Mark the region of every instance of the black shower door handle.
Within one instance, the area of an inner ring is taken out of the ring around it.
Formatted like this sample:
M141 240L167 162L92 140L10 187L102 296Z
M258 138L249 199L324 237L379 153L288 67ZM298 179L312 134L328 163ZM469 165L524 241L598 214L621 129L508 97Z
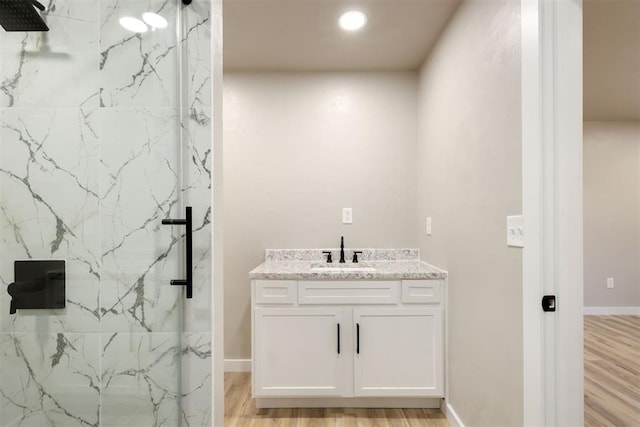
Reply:
M170 285L181 286L186 286L186 298L192 298L193 288L192 290L193 278L192 239L192 207L186 206L185 219L163 219L161 224L168 225L186 225L186 271L186 280L180 279L175 279L170 281Z

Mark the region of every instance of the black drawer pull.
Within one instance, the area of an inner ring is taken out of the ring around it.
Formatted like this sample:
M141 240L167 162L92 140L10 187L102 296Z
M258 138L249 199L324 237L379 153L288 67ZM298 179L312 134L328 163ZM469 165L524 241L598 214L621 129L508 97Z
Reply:
M356 351L358 355L360 352L360 327L358 322L356 325L356 334L357 336Z
M337 353L340 354L340 325L338 322L337 327Z

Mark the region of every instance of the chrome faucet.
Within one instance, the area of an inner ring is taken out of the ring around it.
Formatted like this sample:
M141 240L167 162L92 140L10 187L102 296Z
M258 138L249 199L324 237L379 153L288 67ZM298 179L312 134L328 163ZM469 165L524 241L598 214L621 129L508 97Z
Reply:
M341 237L340 252L340 256L339 263L345 263L346 261L345 262L344 244L344 238L342 235Z

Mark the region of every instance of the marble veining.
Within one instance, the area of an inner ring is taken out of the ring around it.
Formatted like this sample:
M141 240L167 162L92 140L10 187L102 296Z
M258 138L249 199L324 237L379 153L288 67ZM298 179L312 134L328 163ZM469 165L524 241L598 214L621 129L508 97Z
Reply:
M199 412L206 399L210 397L211 373L207 365L211 363L211 342L208 336L201 334L187 334L181 339L178 335L169 333L102 334L102 356L101 385L102 415L101 426L160 426L173 427L181 424L193 426L204 426L211 416L210 409ZM204 408L211 407L208 403Z
M0 200L0 253L12 255L0 257L0 281L5 287L13 281L13 261L20 259L67 259L68 303L63 316L57 311L47 310L38 312L42 317L24 311L13 317L5 310L0 310L0 324L4 332L72 332L96 330L99 326L97 295L101 271L97 229L99 205L97 170L99 162L99 141L94 132L96 116L94 111L82 107L65 109L37 108L14 109L0 108ZM8 305L9 295L0 291L0 302L4 308Z
M339 249L282 249L273 250L268 248L265 252L265 262L258 266L249 273L250 279L291 280L314 280L318 279L339 280L371 280L434 279L442 279L447 277L447 272L420 260L418 249L362 249L363 257L358 256L361 261L357 265L351 262L353 251L358 249L345 250L346 263L342 264L338 263ZM327 265L322 250L332 250L334 263ZM374 271L356 270L363 265L373 267ZM332 266L332 270L322 271L318 266ZM350 271L339 271L340 267L347 267Z
M26 334L0 333L0 357L3 361L0 365L0 425L5 427L84 426L98 427L99 423L100 397L99 350L99 337L94 334Z
M98 51L100 35L98 2L94 0L44 0L40 2L48 9L42 14L51 29L48 33L28 32L1 33L0 42L0 50L2 58L0 65L0 107L49 107L56 108L65 107L74 108L84 104L88 108L98 107L99 77L97 72L99 61Z
M150 11L162 16L170 23L175 22L177 10L174 3L168 3L164 0L153 0L146 2L121 2L117 0L104 0L100 2L102 20L100 24L101 29L100 50L100 106L140 106L169 107L177 105L178 87L176 80L177 45L175 35L174 25L141 34L128 32L118 23L121 16L141 17L144 12Z
M212 417L211 362L211 205L212 171L211 2L203 0L184 8L179 1L151 0L141 3L116 0L41 0L48 10L42 15L52 30L46 33L0 32L0 264L0 282L4 288L13 281L14 259L65 259L67 263L67 307L63 310L19 310L16 315L9 315L9 295L0 291L0 427L97 426L210 426ZM182 288L170 286L170 280L183 277L184 227L161 226L161 219L182 217L186 206L194 206L194 299L184 300ZM129 33L117 22L122 15L139 16L149 10L165 16L170 26L140 34ZM181 13L181 27L176 38L177 13Z
M101 112L103 135L102 139L100 193L102 277L101 284L102 331L177 331L178 302L181 289L169 286L169 281L181 274L178 263L179 255L178 248L184 228L161 226L161 219L183 215L178 209L178 184L179 156L174 144L177 139L177 113L174 109L140 108L108 108Z

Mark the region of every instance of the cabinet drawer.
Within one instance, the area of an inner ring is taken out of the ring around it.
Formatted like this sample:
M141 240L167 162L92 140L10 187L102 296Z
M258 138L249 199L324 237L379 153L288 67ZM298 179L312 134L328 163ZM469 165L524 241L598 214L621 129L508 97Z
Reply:
M399 282L395 281L300 281L298 299L299 304L397 304L399 299Z
M441 282L438 280L402 280L402 303L429 304L437 304L441 302Z
M255 300L256 304L295 304L297 299L297 282L293 280L256 280Z

